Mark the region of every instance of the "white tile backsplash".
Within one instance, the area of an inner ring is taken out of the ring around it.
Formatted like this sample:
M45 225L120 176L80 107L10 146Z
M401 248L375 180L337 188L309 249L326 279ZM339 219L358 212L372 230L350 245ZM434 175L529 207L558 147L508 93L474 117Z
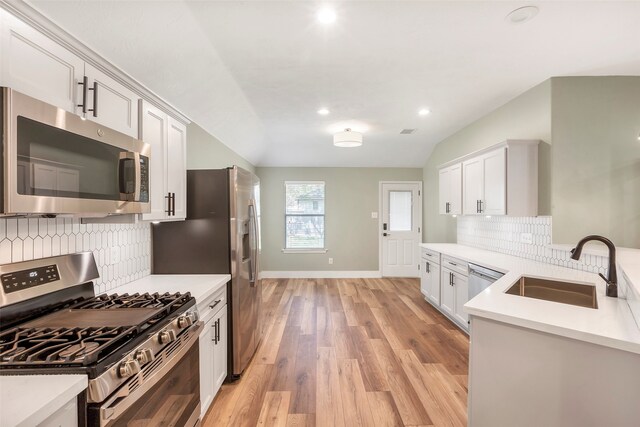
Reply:
M465 245L525 258L584 271L607 274L607 257L584 253L579 261L572 260L568 251L551 248L552 236L552 220L551 216L527 217L517 217L495 216L490 217L478 216L458 216L457 221L457 243Z
M80 219L64 218L18 218L0 218L0 264L15 262L84 251L92 251L96 260L100 276L94 283L96 293L103 293L150 274L151 233L149 222L140 222L136 224L81 224Z

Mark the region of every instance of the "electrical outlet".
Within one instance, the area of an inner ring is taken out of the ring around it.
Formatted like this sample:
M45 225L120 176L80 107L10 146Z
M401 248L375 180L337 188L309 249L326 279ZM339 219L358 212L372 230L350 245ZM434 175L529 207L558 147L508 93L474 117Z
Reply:
M328 258L328 262L329 264L333 264L333 258Z
M112 265L116 264L120 262L120 248L116 246L112 246L110 250L111 251L110 256L110 264Z
M533 243L532 233L521 233L521 241L522 243L531 244Z
M378 212L371 212L371 218L373 219L377 219L378 217Z

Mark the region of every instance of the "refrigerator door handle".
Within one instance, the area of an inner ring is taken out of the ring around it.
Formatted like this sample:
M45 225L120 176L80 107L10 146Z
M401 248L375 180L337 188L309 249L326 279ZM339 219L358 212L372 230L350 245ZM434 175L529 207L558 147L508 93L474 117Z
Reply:
M252 243L251 253L249 273L249 282L251 287L255 287L257 278L257 257L258 251L257 232L257 222L255 208L255 204L252 199L249 204L249 212L250 232L252 237L250 237L250 246Z

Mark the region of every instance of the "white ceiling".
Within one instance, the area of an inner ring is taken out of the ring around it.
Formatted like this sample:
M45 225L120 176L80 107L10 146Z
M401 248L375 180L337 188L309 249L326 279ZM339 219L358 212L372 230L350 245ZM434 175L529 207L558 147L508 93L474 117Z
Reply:
M469 123L553 75L640 75L640 2L440 1L352 1L331 3L337 12L337 22L328 26L319 24L314 17L322 3L305 1L79 1L35 0L30 2L65 29L164 98L248 160L259 166L381 166L422 167L435 144ZM365 146L353 150L333 147L331 134L346 127L365 131ZM509 11L532 2L541 8L537 18L517 26L504 20ZM328 107L332 113L324 118L315 112L321 107ZM399 135L402 128L418 128L413 135ZM416 114L422 106L433 112L424 118Z

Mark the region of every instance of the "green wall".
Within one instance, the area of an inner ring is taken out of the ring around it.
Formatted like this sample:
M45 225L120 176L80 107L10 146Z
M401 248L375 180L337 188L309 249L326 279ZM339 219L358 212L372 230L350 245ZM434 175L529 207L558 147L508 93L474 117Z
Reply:
M550 212L550 184L551 98L551 82L547 80L474 122L439 143L432 152L423 170L424 191L423 224L423 241L428 242L456 242L456 218L438 214L438 166L451 160L509 139L541 139L544 143L539 146L539 213L547 216Z
M379 259L378 244L378 219L371 219L371 212L378 212L379 181L422 181L422 170L418 168L285 168L259 167L256 172L261 181L262 245L262 270L271 271L377 271ZM284 182L297 180L325 181L325 245L328 250L327 254L284 254L284 204ZM328 257L334 258L334 264L328 264Z
M600 234L611 238L617 246L640 248L640 140L640 77L565 77L552 79L552 170L553 178L551 193L554 243L574 243L587 234Z
M251 171L255 171L255 167L250 163L203 129L195 123L191 123L187 129L187 169L214 169L223 168L235 165Z

